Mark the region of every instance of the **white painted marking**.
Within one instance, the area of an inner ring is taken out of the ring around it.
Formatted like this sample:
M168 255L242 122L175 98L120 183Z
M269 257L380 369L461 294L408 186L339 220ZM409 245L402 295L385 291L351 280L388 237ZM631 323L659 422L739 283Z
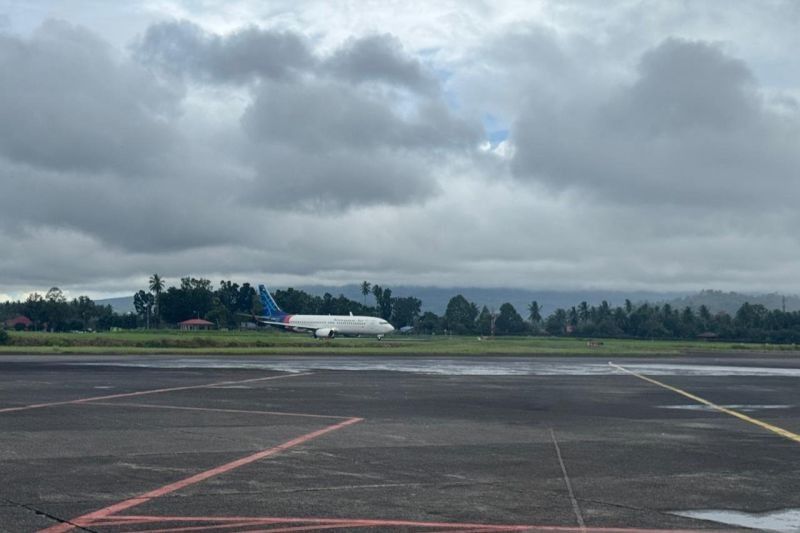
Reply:
M800 509L788 509L779 511L763 513L752 513L724 510L675 511L671 513L679 516L712 521L727 525L751 528L759 530L786 533L800 531Z
M330 358L306 357L279 358L271 357L254 359L236 358L215 359L211 358L147 359L128 359L121 361L76 362L71 364L77 365L138 367L143 368L175 368L246 369L269 370L291 373L300 373L313 370L368 371L403 372L434 375L495 376L522 376L526 375L543 376L582 376L617 375L616 371L604 362L582 361L567 363L508 358L447 358L427 357L419 358L381 357L353 357L335 356ZM631 364L624 365L632 371L652 376L694 376L789 377L800 377L800 368L763 367L697 364Z
M551 427L550 433L556 452L558 460L569 496L576 520L581 531L585 531L586 527L579 505L575 496L571 482L567 472L560 448L553 429Z

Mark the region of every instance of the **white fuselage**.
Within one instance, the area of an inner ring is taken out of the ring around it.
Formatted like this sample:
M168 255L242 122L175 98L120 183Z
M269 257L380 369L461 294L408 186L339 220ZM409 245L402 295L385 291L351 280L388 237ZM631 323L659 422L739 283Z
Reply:
M289 315L284 321L287 327L302 330L318 330L331 329L338 335L384 335L394 330L393 326L385 320L376 317L345 315Z

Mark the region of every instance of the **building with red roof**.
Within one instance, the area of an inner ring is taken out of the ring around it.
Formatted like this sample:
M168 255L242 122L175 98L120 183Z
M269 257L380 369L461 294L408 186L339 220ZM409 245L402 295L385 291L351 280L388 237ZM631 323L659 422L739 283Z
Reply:
M15 317L4 322L5 327L11 329L23 329L27 330L33 326L33 321L24 315L20 315Z
M205 330L212 329L216 325L212 322L203 319L195 318L180 322L178 325L182 331L190 331Z

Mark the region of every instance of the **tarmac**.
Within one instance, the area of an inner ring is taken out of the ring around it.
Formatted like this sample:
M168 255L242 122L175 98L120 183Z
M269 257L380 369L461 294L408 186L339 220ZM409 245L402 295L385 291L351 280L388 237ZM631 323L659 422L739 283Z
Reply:
M800 357L730 354L707 357L602 359L545 357L317 357L7 356L0 358L0 531L204 531L408 531L431 532L548 531L603 532L745 530L800 531Z

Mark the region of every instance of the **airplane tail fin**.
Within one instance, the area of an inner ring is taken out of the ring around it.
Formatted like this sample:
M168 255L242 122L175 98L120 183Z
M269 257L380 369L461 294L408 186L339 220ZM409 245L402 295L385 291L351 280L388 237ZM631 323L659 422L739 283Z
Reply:
M259 294L263 309L264 314L269 317L282 317L286 315L280 308L275 301L265 286L262 283L259 287Z

